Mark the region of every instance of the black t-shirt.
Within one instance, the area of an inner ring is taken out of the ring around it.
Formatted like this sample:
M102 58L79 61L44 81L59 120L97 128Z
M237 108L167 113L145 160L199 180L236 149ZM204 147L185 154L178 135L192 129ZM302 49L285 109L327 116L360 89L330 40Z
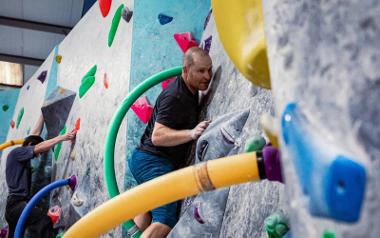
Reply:
M171 147L164 147L154 146L151 139L152 134L155 122L157 122L175 130L192 129L197 125L199 112L198 99L198 93L192 94L181 77L177 77L177 79L169 84L161 93L157 98L153 114L149 122L141 139L139 147L140 150L149 152L153 154L167 158L172 162L175 168L178 168L186 159L190 151L191 146L191 142Z
M35 157L34 150L34 146L27 146L25 147L19 147L14 149L9 153L7 157L6 168L6 180L8 187L9 195L18 196L22 197L29 198L30 194L31 182L31 164L30 160Z

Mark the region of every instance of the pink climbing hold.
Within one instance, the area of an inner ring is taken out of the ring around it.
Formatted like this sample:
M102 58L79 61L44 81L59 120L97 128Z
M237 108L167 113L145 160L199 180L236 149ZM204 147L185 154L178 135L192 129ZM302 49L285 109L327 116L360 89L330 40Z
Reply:
M176 77L171 77L173 78L170 78L166 80L161 83L162 89L165 89L169 84L170 83L176 80Z
M12 129L15 127L15 123L14 120L11 120L10 125Z
M144 97L137 99L133 105L131 107L132 109L142 122L145 124L149 121L153 112L153 106L151 106L145 95Z
M61 208L57 205L49 209L48 214L46 214L50 217L53 224L54 225L58 220L61 215Z
M105 17L107 16L110 10L112 2L112 0L99 0L99 5L101 12L102 16Z
M192 32L186 32L184 33L176 33L174 34L174 38L177 42L179 46L184 53L190 48L198 45L197 41L194 39L191 33Z
M108 78L107 73L104 73L103 82L104 87L107 89L109 88Z

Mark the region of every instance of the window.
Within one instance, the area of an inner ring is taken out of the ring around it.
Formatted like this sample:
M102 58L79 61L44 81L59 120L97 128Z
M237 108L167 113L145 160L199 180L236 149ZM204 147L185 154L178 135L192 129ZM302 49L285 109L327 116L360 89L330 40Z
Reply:
M0 85L4 86L21 87L23 86L23 66L19 64L6 62L0 61Z

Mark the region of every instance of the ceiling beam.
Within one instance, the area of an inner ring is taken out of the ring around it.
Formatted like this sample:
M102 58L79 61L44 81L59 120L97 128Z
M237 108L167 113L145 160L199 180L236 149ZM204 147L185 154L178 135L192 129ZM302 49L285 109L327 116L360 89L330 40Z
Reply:
M73 29L70 27L63 26L50 24L46 23L37 22L26 20L13 18L2 16L0 16L0 25L10 26L12 27L23 28L27 29L54 33L66 35Z
M0 53L0 61L15 63L22 64L30 65L39 66L44 62L44 59L33 58L29 57L14 55Z

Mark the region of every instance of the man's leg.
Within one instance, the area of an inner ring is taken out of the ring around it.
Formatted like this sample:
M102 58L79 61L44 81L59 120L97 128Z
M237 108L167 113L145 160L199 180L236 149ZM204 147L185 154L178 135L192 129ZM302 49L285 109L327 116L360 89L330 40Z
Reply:
M5 214L5 218L8 224L9 228L8 238L13 238L14 236L15 229L19 218L22 212L26 205L26 202L24 201L12 201L12 199L8 199L7 202Z
M24 226L28 228L30 232L32 237L39 237L54 238L56 234L56 232L54 231L52 222L49 216L41 209L37 207L34 207L30 213L27 220Z
M143 231L151 224L152 218L149 212L142 214L135 217L134 220L135 223L138 227L140 231Z
M165 238L169 233L171 231L171 227L168 226L164 224L158 222L154 222L144 231L141 237L142 238Z

